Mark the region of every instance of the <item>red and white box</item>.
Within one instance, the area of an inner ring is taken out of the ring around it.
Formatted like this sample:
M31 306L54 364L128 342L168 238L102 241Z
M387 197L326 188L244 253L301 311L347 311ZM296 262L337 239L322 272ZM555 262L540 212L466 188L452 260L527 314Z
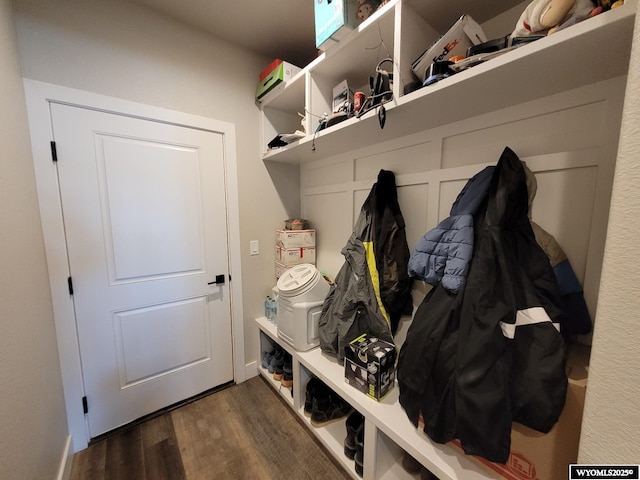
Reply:
M286 249L304 247L302 248L315 247L316 245L316 233L314 229L300 230L285 230L276 230L276 246Z
M316 257L316 252L315 247L308 247L288 248L276 247L276 263L279 263L285 266L290 266L307 263L315 265Z

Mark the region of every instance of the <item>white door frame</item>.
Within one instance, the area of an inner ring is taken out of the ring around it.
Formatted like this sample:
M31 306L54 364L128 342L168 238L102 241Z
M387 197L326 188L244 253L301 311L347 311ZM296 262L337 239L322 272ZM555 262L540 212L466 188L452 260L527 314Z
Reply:
M74 452L86 448L90 439L87 421L83 412L82 399L85 394L84 390L75 317L72 298L68 291L67 279L70 275L56 169L52 159L50 143L53 138L49 102L60 103L211 131L222 134L225 157L228 233L230 288L234 381L240 383L246 379L245 366L240 240L235 135L235 125L225 122L87 92L28 79L24 79L25 90L37 190L46 254L69 433L72 438Z

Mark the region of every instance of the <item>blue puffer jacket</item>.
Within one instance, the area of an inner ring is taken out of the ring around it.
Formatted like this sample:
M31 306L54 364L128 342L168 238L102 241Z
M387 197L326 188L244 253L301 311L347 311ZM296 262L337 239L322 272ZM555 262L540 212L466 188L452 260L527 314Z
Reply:
M451 209L450 216L441 222L434 228L426 233L417 243L415 248L410 257L408 264L409 275L432 285L437 285L440 281L445 289L453 293L457 293L461 291L464 285L473 253L474 227L473 215L485 197L495 167L491 166L484 169L469 180L458 196Z

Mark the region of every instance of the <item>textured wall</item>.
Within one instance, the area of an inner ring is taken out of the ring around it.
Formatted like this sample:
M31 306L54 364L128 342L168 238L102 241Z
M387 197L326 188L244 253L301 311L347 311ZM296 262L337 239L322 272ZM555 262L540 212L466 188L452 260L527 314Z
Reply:
M22 81L18 59L14 26L10 0L0 0L0 126L1 161L0 190L0 325L2 329L0 340L0 478L10 480L54 478L62 457L67 437L67 429L51 302L35 188Z
M640 285L639 281L640 259L640 94L640 18L636 17L634 41L627 86L627 91L611 205L611 209L591 361L584 416L579 461L585 463L640 463L640 334Z

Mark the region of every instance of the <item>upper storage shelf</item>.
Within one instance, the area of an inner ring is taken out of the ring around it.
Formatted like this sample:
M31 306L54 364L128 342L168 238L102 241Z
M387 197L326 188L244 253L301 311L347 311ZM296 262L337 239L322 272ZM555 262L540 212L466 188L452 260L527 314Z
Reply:
M288 163L302 163L335 155L368 144L377 143L547 96L626 74L628 66L637 0L627 0L624 5L463 71L439 82L404 95L403 86L414 80L410 72L410 63L442 33L441 21L426 22L425 16L440 15L432 2L419 2L415 0L396 0L389 3L338 44L310 64L273 99L262 106L264 159ZM394 100L386 104L387 116L385 128L380 128L375 111L369 112L359 119L352 118L314 134L320 115L331 112L333 87L346 78L352 90L362 90L375 71L376 63L390 54L394 56ZM299 113L306 112L306 137L290 145L266 152L266 144L278 133L290 133L301 128ZM513 7L512 3L504 0L503 7ZM435 2L444 6L448 2Z

